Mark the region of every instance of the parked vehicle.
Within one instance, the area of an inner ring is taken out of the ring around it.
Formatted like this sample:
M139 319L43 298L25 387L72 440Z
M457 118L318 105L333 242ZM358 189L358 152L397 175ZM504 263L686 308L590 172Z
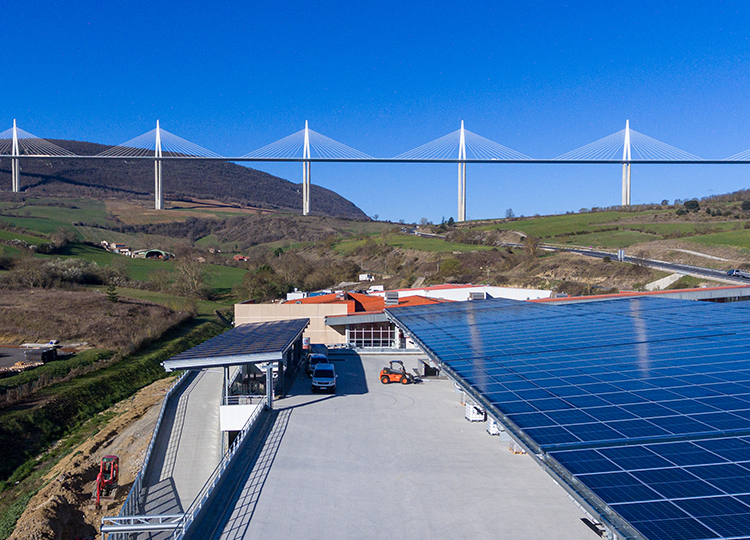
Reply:
M336 388L336 382L337 376L333 365L329 363L318 363L315 368L312 375L312 382L311 389L313 393L318 390L325 391L335 392Z
M389 366L382 369L379 376L380 380L383 384L388 384L392 382L398 382L402 384L409 384L414 383L417 379L411 374L407 372L402 361L390 361Z
M325 364L329 363L327 356L321 354L313 353L308 356L306 367L306 371L308 375L312 375L316 366L321 363Z
M309 345L308 356L314 354L325 355L323 356L328 357L328 347L324 344L314 343Z

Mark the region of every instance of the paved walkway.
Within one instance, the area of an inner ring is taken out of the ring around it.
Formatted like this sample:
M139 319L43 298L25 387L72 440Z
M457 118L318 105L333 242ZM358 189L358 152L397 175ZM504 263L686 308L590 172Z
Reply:
M219 423L219 409L224 375L220 369L189 373L190 378L173 398L166 410L144 482L147 491L144 514L157 515L182 513L188 508L221 459L221 435Z
M547 473L528 456L509 453L508 444L486 434L484 423L467 423L458 395L448 380L429 380L420 385L381 385L377 374L389 358L349 354L344 361L333 362L339 375L336 395L311 394L309 377L299 375L287 399L276 401L275 409L255 436L260 445L249 449L226 473L235 482L227 485L189 537L205 539L382 539L397 540L470 538L474 540L505 538L517 540L547 538L559 540L594 540L598 537L582 523L580 511Z

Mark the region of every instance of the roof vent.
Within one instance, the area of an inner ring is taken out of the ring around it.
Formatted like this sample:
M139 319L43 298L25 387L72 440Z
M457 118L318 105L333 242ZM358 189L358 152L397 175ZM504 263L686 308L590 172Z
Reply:
M487 298L487 293L485 292L470 292L469 300L483 300Z
M396 291L385 291L385 306L391 306L398 305L399 301L399 293Z

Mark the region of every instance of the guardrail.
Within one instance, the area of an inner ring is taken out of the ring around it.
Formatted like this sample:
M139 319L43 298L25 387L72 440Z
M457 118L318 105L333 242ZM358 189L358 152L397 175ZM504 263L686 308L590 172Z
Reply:
M177 389L184 383L189 372L185 371L179 378L170 388L165 395L160 412L153 433L150 443L147 449L141 469L136 477L129 493L117 517L122 518L135 516L143 509L143 480L145 476L161 425L170 398ZM112 540L119 540L120 536L117 533ZM112 518L106 517L102 519L102 525L107 520Z
M265 411L266 399L264 396L260 403L263 405L255 409L243 428L237 436L227 452L223 457L221 461L198 494L177 525L171 537L175 540L181 540L185 535L188 529L194 521L199 512L210 498L215 488L221 479L224 472L228 467L236 453L264 409Z
M231 395L224 397L223 405L246 405L263 403L266 399L265 396L257 395Z
M177 525L183 517L183 514L171 514L169 515L139 516L126 516L108 517L102 518L102 523L101 532L105 534L114 534L116 535L137 532L152 532L171 531L175 529Z

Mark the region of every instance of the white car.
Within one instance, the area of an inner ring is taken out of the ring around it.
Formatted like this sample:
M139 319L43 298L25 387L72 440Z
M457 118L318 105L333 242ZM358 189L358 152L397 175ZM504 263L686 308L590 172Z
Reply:
M329 363L320 363L315 366L312 376L312 393L317 390L335 392L336 388L336 382L337 376L333 365Z

